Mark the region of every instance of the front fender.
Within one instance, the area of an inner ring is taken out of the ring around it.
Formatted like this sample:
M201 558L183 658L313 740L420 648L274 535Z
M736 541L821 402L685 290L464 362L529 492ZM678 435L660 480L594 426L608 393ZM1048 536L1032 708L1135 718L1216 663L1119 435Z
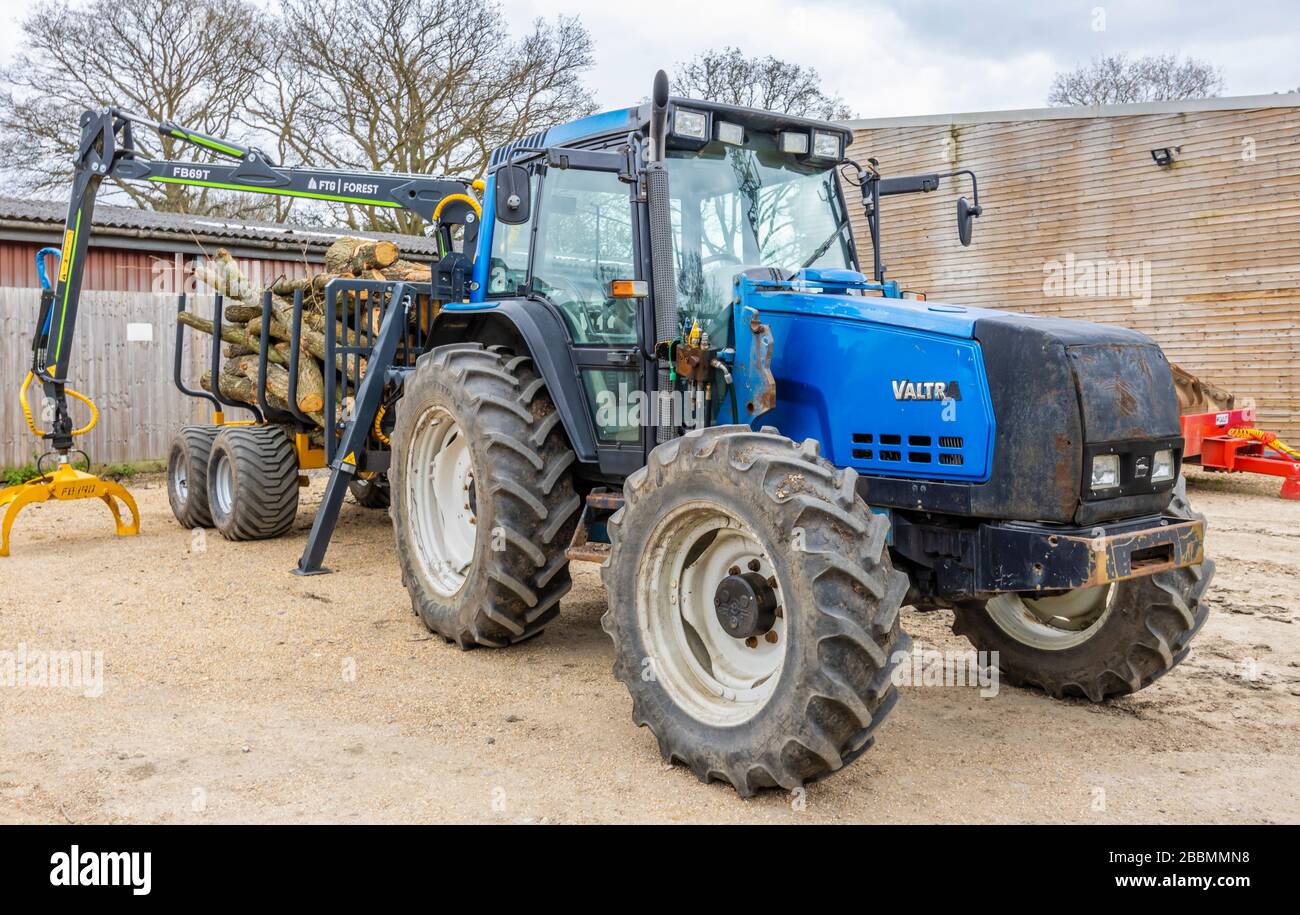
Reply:
M524 299L505 299L483 304L459 304L454 308L444 308L436 318L430 336L429 347L465 342L478 342L488 345L504 344L523 349L530 356L543 379L560 416L562 425L580 462L597 463L595 430L587 410L567 332L559 316L543 305Z

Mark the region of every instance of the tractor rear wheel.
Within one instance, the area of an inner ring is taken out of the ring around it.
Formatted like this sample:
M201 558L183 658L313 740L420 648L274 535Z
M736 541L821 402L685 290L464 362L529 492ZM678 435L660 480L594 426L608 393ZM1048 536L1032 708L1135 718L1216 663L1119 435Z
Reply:
M1207 619L1209 608L1202 597L1213 575L1214 563L1207 559L1201 564L1043 598L1006 593L985 601L964 602L954 608L954 632L966 636L977 650L998 652L998 668L1014 685L1040 688L1054 697L1084 697L1094 702L1144 689L1187 657L1190 641ZM1182 519L1199 519L1203 516L1192 511L1185 492L1185 480L1179 480L1167 513Z
M221 426L184 426L173 439L168 459L168 494L170 506L177 521L185 528L204 528L213 526L208 503L206 480L211 448Z
M528 357L476 344L456 344L437 348L422 356L404 386L392 437L391 514L402 575L416 613L429 628L466 649L476 645L502 647L534 636L558 615L560 598L572 587L565 552L576 526L581 503L571 479L574 456L554 405Z
M898 696L890 675L911 644L898 623L908 579L891 565L886 543L888 525L856 496L854 470L838 470L820 457L816 441L797 444L773 431L727 426L695 431L655 448L648 465L626 479L623 505L610 520L611 555L603 573L609 608L601 622L615 644L614 674L632 693L634 723L651 728L665 759L686 764L702 781L724 780L745 797L764 787L794 788L839 769L865 751Z
M298 465L296 452L288 435L279 426L227 426L217 435L212 445L206 480L209 506L214 526L227 540L238 541L272 539L291 530L296 515L299 497Z

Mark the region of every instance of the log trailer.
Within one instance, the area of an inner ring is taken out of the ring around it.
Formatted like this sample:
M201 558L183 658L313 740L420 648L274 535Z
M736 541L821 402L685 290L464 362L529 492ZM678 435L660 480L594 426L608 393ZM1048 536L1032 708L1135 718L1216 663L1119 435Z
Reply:
M922 300L888 279L880 255L881 199L975 177L966 172L892 178L846 157L851 132L835 124L670 95L661 71L649 102L560 125L497 149L491 157L476 242L439 260L435 283L366 286L387 308L375 339L329 350L363 358L366 367L324 436L333 473L297 571L317 573L343 491L359 472L387 474L397 557L414 610L430 629L460 646L507 646L538 635L558 614L572 561L599 561L609 601L602 623L615 645L614 673L632 693L634 722L652 730L664 757L747 795L766 787L793 788L838 769L866 751L898 696L893 673L909 652L899 608L951 609L955 626L1014 683L1097 701L1143 688L1181 662L1207 615L1203 519L1189 507L1180 475L1184 447L1171 371L1159 347L1140 332ZM290 440L269 410L256 448L181 449L171 476L204 474L207 505L237 504L295 476ZM870 275L862 273L848 218L851 195L865 207L872 240ZM958 235L967 244L980 211L977 193L958 202ZM353 281L330 284L330 309L362 291ZM431 321L418 318L423 300L440 305Z

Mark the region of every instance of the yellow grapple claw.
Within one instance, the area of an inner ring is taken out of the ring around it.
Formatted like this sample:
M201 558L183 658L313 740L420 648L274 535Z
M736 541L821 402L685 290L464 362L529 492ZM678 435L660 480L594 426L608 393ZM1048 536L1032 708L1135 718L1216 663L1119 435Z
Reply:
M133 536L139 533L139 513L134 499L126 489L119 484L76 469L68 463L62 463L52 474L0 490L0 507L7 506L0 527L0 557L8 556L11 530L17 516L26 505L55 500L66 501L91 498L99 498L108 506L113 515L117 536ZM130 524L124 523L117 501L126 505L132 516Z

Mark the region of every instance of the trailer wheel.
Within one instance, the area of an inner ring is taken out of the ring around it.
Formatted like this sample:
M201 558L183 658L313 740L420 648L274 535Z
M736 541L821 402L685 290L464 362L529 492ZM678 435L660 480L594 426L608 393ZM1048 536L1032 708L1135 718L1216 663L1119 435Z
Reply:
M388 481L386 475L378 475L367 479L358 479L351 481L348 485L349 492L357 503L363 507L375 509L387 509L390 504L390 493Z
M580 504L570 476L576 456L570 448L558 413L529 357L475 344L456 344L437 348L422 356L405 384L392 437L391 508L398 558L413 607L426 626L465 649L476 645L503 647L536 635L559 613L559 600L572 587L565 552L576 525Z
M1007 593L985 601L964 602L954 608L954 632L966 636L978 650L998 652L998 668L1014 685L1038 688L1055 697L1083 697L1095 702L1143 689L1186 658L1190 642L1207 619L1209 608L1202 597L1213 576L1214 562L1207 560L1200 564L1040 599ZM1167 513L1182 519L1204 518L1192 510L1185 493L1185 480L1179 480Z
M764 787L794 788L839 769L865 751L898 696L890 676L911 643L899 626L899 608L908 586L906 576L893 569L886 545L888 525L856 496L854 470L838 470L820 458L816 442L797 443L766 429L758 434L745 425L698 430L659 446L624 485L625 505L610 518L611 555L602 571L609 607L601 622L615 645L614 674L631 692L634 723L651 728L664 759L686 764L701 781L725 780L745 797Z
M213 526L208 503L206 479L211 447L220 430L220 426L184 426L173 439L168 459L168 499L175 518L185 528L203 528Z
M296 514L299 494L297 455L289 438L279 426L227 426L217 435L212 445L206 480L209 506L214 526L226 539L234 541L272 539L291 530Z

